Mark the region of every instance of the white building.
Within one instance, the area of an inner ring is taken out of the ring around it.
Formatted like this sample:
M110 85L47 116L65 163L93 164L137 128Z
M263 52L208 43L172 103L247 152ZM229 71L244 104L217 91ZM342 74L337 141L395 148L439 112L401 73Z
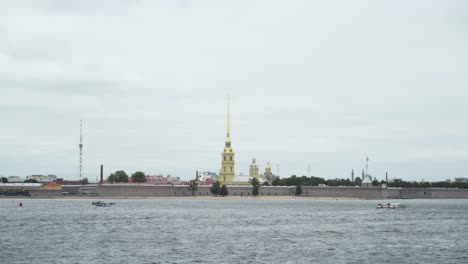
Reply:
M362 185L362 187L372 187L372 176L368 174L367 174L363 176Z
M9 176L7 179L9 183L23 183L24 181L24 179L18 176Z
M27 176L27 179L30 180L35 180L39 182L55 182L57 179L56 175L52 175L50 174L46 176L44 175L35 175Z

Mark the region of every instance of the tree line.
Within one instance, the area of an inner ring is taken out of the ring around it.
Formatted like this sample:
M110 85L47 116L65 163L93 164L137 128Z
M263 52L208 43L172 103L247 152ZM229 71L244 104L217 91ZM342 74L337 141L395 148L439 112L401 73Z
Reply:
M297 177L295 174L290 177L286 178L276 178L272 181L271 185L276 186L317 186L320 184L324 184L330 186L352 186L361 185L362 181L360 177L356 177L353 182L349 179L330 179L326 180L322 178L313 176L309 177L305 176Z
M274 179L272 183L273 186L317 186L320 184L324 184L328 186L361 186L363 180L359 177L356 177L353 182L349 179L330 179L326 180L322 178L313 176L309 177L305 176L297 177L296 175L292 175L291 177L279 179L279 178ZM446 181L432 182L417 182L411 181L395 180L390 182L373 180L371 185L374 187L379 187L384 184L390 187L401 188L453 188L468 189L468 182L450 182Z
M396 181L390 182L386 185L389 187L393 187L412 188L451 188L468 189L468 182L449 182L445 181L433 182L413 182L398 180L394 180Z
M146 182L146 177L145 173L141 171L137 171L135 172L129 177L126 172L122 170L115 171L117 172L112 173L107 177L107 181L110 183L118 183L122 182L125 183L129 182L129 180L132 182Z

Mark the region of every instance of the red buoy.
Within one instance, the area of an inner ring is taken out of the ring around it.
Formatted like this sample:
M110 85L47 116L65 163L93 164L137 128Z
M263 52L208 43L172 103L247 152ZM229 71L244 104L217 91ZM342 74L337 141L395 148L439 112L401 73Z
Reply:
M22 203L21 201L19 204L19 205L21 208L23 204Z

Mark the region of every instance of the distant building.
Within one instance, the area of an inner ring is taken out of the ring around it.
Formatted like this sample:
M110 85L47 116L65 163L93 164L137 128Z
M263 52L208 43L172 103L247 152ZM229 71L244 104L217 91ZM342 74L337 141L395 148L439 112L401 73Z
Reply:
M216 173L207 171L205 172L199 172L198 175L199 177L199 181L203 182L207 181L211 179L213 179L217 180L218 176Z
M57 180L57 176L55 175L50 174L48 175L35 175L27 176L27 180L35 180L42 183L53 182L55 182Z
M368 168L369 158L368 156L366 159L366 172L364 175L364 170L362 170L362 182L361 186L364 187L372 187L372 174L371 176L368 172Z
M167 175L167 177L165 177L162 175L154 175L152 176L147 176L146 179L146 184L163 185L177 185L182 184L182 182L179 177L174 177L170 175Z
M256 160L254 157L252 160L252 163L249 168L249 176L253 178L258 178L259 174L258 173L259 169L257 163L256 165Z
M372 187L372 176L367 174L368 175L364 175L363 178L362 183L362 187Z
M455 178L454 181L457 182L468 182L468 178Z
M57 178L55 182L56 183L62 185L81 185L80 181L68 180L63 180L63 178Z
M24 179L18 176L9 176L7 179L9 183L20 183L24 182Z
M0 184L1 185L1 189L6 190L25 190L25 189L29 190L36 189L40 189L42 185L41 183L2 183L4 184Z
M274 175L271 171L271 167L269 162L267 162L267 164L265 168L265 173L259 177L261 177L265 179L265 180L270 182L274 180L274 179L278 177L279 176Z
M365 175L364 170L362 170L362 179L361 186L364 187L372 187L372 175L368 174L366 174Z

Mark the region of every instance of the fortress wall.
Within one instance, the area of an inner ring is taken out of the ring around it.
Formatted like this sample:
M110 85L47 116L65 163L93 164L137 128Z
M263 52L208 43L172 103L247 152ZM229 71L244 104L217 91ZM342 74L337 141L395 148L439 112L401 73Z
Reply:
M303 194L304 197L329 197L367 199L398 199L403 198L426 199L468 199L468 189L406 188L401 189L397 188L386 189L382 188L340 187L332 187L302 186ZM166 186L144 185L105 184L94 187L98 197L189 197L193 194L188 190L188 186ZM293 196L296 188L295 186L262 186L259 190L259 196ZM77 197L77 195L62 195L61 191L55 190L30 190L31 197L36 198L56 198ZM229 196L252 196L252 186L228 186ZM206 186L200 186L194 194L196 196L211 196L210 187Z
M394 188L396 189L382 189L382 199L400 199L401 197L401 191L402 190Z
M406 198L423 199L432 198L432 189L430 188L406 188L402 189L398 189L400 192L400 197L398 198Z
M175 196L174 191L174 187L170 186L162 186L140 185L126 185L111 184L107 185L101 185L96 188L96 192L98 196L109 197L160 197Z
M261 186L259 189L259 196L292 196L294 193L295 187L283 186ZM231 186L232 187L228 187L229 193L229 195L238 196L252 196L252 187L250 186L237 187Z
M468 189L431 189L431 198L438 199L467 199L468 197Z
M31 197L36 198L57 198L63 197L61 190L40 190L34 189L36 190L30 190L30 193Z
M458 189L436 188L403 188L401 189L397 189L400 193L397 198L404 198L425 199L468 199L468 189Z
M303 192L303 196L308 197L336 197L349 198L372 199L381 199L385 196L386 198L388 195L387 193L383 194L382 191L387 189L375 188L348 187L324 187L306 186L302 187Z
M192 196L192 192L188 188L188 186L153 186L137 185L139 186L125 185L110 184L108 185L102 185L97 187L96 192L99 196L106 197L187 197ZM294 194L295 187L281 186L265 186L259 188L259 196L290 196ZM252 186L228 186L229 196L252 196ZM194 196L211 196L210 187L206 186L200 186L197 191L195 191Z

